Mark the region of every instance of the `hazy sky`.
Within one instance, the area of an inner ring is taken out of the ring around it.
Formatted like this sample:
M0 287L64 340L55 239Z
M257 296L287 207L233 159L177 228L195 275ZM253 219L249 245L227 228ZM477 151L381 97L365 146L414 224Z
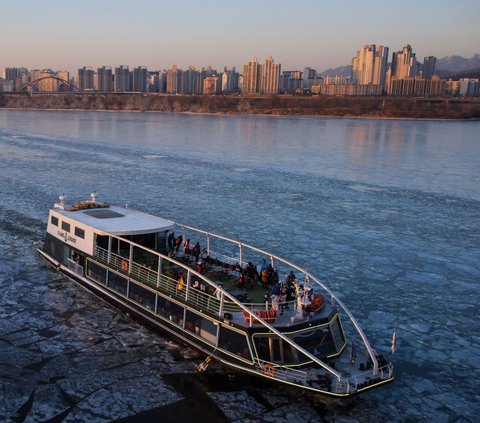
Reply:
M411 44L419 59L432 54L439 58L449 55L461 55L467 58L480 51L480 0L377 0L210 0L206 1L194 0L118 0L46 1L0 1L0 66L14 67L66 69L76 73L77 67L126 64L130 66L145 65L151 70L167 68L174 64L184 68L191 64L199 67L210 65L218 69L235 65L238 69L255 55L262 61L271 54L275 61L282 64L282 70L301 69L308 65L319 71L351 63L351 59L363 44L378 44L390 47L390 52L400 50L404 44Z

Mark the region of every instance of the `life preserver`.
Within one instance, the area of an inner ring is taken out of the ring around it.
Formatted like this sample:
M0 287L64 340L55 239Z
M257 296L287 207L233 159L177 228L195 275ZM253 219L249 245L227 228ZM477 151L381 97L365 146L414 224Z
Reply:
M273 377L275 376L275 373L276 371L274 366L270 364L265 364L263 367L263 372L266 376Z
M124 260L123 262L122 260L121 269L124 271L128 271L128 262Z

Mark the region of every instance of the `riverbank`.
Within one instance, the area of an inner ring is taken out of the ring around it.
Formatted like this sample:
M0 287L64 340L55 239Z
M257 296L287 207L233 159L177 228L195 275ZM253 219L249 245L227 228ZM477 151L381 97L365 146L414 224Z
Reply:
M124 94L110 93L101 93L85 94L79 93L51 94L0 93L0 108L71 110L149 111L158 112L179 112L202 113L292 115L311 115L353 117L427 119L480 119L480 99L438 98L361 97L331 96L311 97L287 96L187 96L129 93Z

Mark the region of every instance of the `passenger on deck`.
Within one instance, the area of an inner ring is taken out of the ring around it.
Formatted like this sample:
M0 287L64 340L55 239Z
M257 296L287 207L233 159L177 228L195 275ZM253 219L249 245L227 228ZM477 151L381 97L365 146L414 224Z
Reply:
M295 275L293 271L290 271L287 277L286 278L285 282L289 288L290 287L293 286L295 279Z
M246 290L245 289L245 279L243 273L240 273L238 281L238 289Z
M268 279L268 273L266 268L262 270L261 271L260 277L262 286L264 289L268 289L269 282Z
M265 259L262 259L262 262L260 266L260 274L263 270L267 270L268 266Z
M167 239L168 243L168 247L169 251L171 249L173 250L175 246L175 236L174 232L171 232L168 237Z
M272 288L272 306L278 313L279 309L280 297L281 293L281 289L280 284L276 283L278 284L274 284Z
M175 243L175 252L178 253L178 252L183 240L183 236L180 236L176 238Z
M181 272L180 271L177 285L177 290L179 290L179 291L183 289L184 285L183 273Z
M282 283L280 289L280 305L281 313L282 315L285 309L287 309L288 311L289 307L287 303L287 295L288 289L286 285Z
M186 255L190 255L191 253L190 243L190 239L188 239L184 242L183 246L184 250L184 254Z
M192 253L195 257L195 262L198 262L199 260L200 255L201 251L201 247L199 242L197 241L195 245L192 250Z
M246 281L245 281L247 285L251 285L257 282L258 278L258 274L257 271L256 266L254 266L252 262L248 262L245 272Z
M204 265L203 261L197 261L197 269L198 273L203 274L204 272Z
M218 300L221 300L222 294L223 283L219 283L218 285L219 287L217 290L216 288L215 295Z

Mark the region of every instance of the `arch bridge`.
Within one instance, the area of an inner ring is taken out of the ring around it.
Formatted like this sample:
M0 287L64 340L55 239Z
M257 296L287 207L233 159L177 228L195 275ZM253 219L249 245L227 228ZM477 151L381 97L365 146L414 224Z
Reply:
M19 91L25 91L32 87L39 82L43 80L52 79L56 80L62 84L67 87L70 92L77 91L78 91L78 87L61 78L54 76L45 76L36 79L24 85Z

